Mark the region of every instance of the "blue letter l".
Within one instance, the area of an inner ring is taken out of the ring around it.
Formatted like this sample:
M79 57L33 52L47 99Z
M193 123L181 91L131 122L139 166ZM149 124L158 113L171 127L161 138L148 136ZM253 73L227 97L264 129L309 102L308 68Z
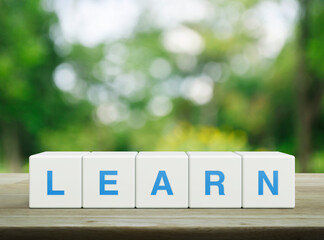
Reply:
M47 171L47 195L64 195L64 190L53 190L53 172L51 171Z

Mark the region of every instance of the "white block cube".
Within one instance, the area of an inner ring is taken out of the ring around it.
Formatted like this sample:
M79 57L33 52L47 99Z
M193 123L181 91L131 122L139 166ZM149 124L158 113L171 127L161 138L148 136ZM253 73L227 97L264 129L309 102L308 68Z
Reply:
M81 171L82 167L82 156L89 152L43 152L43 153L32 155L29 160L29 208L81 208L82 197L81 195L82 175Z
M243 193L242 200L242 204L243 208L295 208L295 158L294 156L278 152L236 152L242 156L242 166L243 170L242 189Z
M138 152L93 152L83 157L83 208L135 208L135 158Z
M239 155L232 152L188 152L189 160L189 208L241 208L241 158Z
M188 208L188 155L184 152L140 152L136 158L136 208Z

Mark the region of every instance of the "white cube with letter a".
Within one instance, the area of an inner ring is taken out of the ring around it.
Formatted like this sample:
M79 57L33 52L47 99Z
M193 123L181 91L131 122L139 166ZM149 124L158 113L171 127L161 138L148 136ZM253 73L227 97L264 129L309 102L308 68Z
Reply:
M136 158L136 208L188 208L188 155L184 152L140 152Z
M82 156L88 152L44 152L30 156L29 163L29 208L81 208L82 200L81 192L82 180L82 175L81 171L82 167Z
M138 152L93 152L83 157L83 208L135 208L135 158Z
M232 152L188 152L189 160L189 208L241 208L241 156Z
M279 152L236 152L242 156L242 172L243 176L242 181L242 192L243 190L242 202L243 208L295 208L295 157L291 155Z

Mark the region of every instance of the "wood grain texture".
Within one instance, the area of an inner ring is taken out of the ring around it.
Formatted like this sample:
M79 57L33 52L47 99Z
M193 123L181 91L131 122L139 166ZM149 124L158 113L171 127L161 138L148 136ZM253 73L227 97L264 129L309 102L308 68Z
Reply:
M296 174L296 209L290 209L28 209L28 174L0 174L0 239L12 239L16 238L33 239L132 239L258 239L324 239L324 174Z

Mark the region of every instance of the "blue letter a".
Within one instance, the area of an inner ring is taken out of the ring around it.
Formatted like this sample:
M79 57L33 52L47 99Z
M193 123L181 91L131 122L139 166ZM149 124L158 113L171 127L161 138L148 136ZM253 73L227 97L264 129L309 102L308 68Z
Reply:
M53 190L53 172L51 171L47 171L47 195L64 195L64 191L62 190Z
M168 195L173 195L173 193L168 179L165 171L159 171L159 172L156 179L153 189L151 193L151 195L156 195L157 191L160 190L166 190ZM160 183L163 178L164 185L160 185Z
M273 195L278 195L278 171L273 171L273 186L270 182L270 181L264 171L259 171L258 174L259 187L258 190L258 195L263 195L263 188L264 190L263 184L263 180L265 181L269 189Z

